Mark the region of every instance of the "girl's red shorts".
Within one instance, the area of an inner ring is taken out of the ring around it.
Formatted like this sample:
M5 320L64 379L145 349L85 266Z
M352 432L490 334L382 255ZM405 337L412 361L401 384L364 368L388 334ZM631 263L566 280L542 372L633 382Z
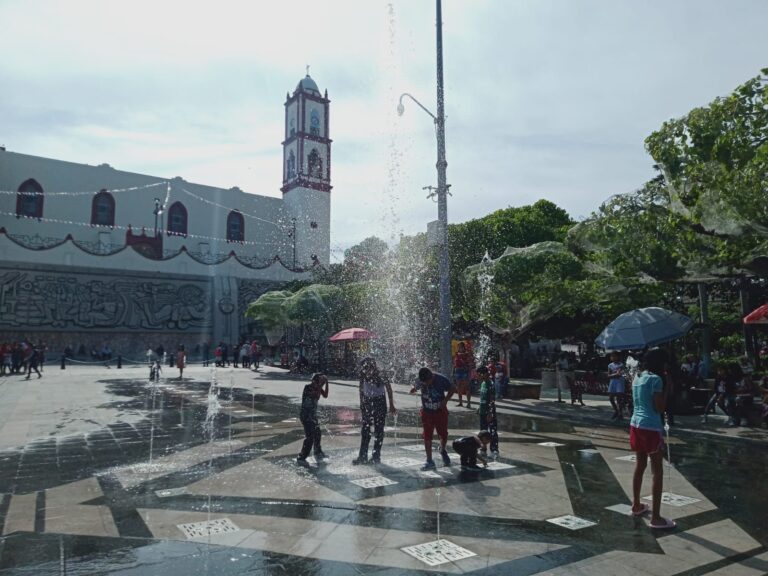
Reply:
M662 433L660 431L643 429L630 426L630 444L631 448L634 452L652 454L662 450L664 445Z

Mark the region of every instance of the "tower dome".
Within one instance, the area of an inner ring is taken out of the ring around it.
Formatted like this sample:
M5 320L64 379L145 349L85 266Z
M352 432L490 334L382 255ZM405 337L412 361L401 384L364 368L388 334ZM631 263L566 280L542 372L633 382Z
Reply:
M296 87L296 91L304 91L312 93L320 96L320 92L317 85L308 73L304 78L300 80Z

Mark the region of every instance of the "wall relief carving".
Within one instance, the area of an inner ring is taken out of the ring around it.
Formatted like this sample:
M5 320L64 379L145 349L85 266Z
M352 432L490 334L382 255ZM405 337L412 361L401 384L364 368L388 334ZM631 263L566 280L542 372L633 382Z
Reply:
M154 331L194 331L207 330L212 328L210 283L203 281L161 281L132 277L116 277L0 270L0 327L7 328L17 327L33 329L81 330L86 329L134 329Z

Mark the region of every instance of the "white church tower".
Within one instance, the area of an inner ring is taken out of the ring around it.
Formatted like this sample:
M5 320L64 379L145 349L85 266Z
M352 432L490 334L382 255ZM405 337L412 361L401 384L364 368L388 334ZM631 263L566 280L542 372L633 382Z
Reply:
M315 260L327 267L330 259L330 246L331 140L329 136L329 101L326 90L324 97L320 92L316 83L308 74L297 85L292 95L288 95L285 104L285 139L283 143L283 200L288 211L295 220L295 252L296 266L302 268L311 266Z

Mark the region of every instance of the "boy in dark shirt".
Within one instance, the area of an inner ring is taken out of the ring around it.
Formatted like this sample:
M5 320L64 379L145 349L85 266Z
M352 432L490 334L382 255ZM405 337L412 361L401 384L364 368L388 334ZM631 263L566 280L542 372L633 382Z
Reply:
M311 382L304 387L301 404L300 419L304 428L305 436L301 451L297 458L298 462L303 463L313 448L315 457L318 461L326 457L321 448L321 430L318 421L317 412L317 408L320 397L328 398L328 379L324 374L316 373L312 376Z
M488 445L491 441L491 433L486 430L481 430L478 434L457 439L452 444L454 451L460 455L461 466L462 470L477 471L482 470L477 465L477 459L480 458L486 468L487 466L487 461L484 455ZM478 449L482 449L483 454L478 455Z

